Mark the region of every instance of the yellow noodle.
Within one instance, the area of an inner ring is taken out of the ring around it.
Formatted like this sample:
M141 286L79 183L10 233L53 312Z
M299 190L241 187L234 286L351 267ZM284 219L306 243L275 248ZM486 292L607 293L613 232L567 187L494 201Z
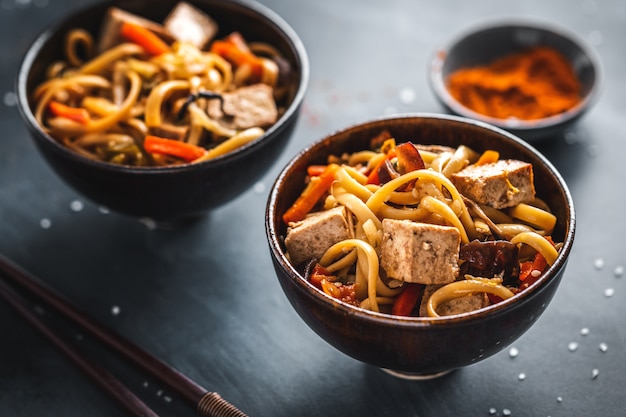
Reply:
M192 103L187 107L191 117L191 125L192 127L196 125L201 126L202 128L214 133L219 136L224 137L233 137L237 135L237 131L223 126L220 123L213 119L195 103ZM218 155L206 155L205 159L210 159Z
M376 305L380 304L381 305L388 305L393 304L394 300L394 298L390 297L377 297L375 298L376 302ZM377 311L379 310L374 310L374 308L372 308L373 302L372 304L371 299L367 298L362 301L359 305L361 308L369 310Z
M343 257L342 257L335 261L331 264L324 266L329 272L334 274L336 272L351 266L356 261L357 257L357 250L353 248L353 250Z
M356 181L360 184L364 186L367 186L367 176L352 166L348 165L342 165L342 166L349 175ZM368 189L371 194L371 190Z
M145 118L145 122L148 127L157 127L162 124L161 111L162 104L166 97L174 92L183 90L188 91L190 90L190 83L186 80L170 80L161 83L152 89L146 101Z
M361 184L356 180L346 171L345 166L341 165L337 170L335 174L338 184L348 192L353 194L363 201L367 201L367 200L372 194L372 192Z
M253 141L263 135L265 131L258 127L253 127L240 132L213 148L208 150L206 154L195 161L199 162L215 158L223 155L243 146L244 145Z
M383 205L377 214L383 218L388 218L392 219L401 220L424 221L430 214L429 211L422 207L412 208L403 208L399 209L391 206Z
M80 66L84 61L77 55L77 49L83 47L87 56L92 56L94 42L90 33L82 29L74 29L68 33L65 43L65 54L70 65L75 66Z
M379 262L377 253L370 245L363 241L356 239L349 239L335 244L329 248L321 258L319 263L323 266L328 264L340 254L348 249L355 247L358 249L358 257L359 259L365 256L367 263L367 295L370 301L370 306L372 310L378 312L379 310L378 304L376 298L376 284L378 277Z
M427 196L422 199L421 204L419 205L423 207L433 213L438 214L444 218L447 222L458 229L461 236L461 243L469 243L469 240L467 234L463 225L457 216L447 204L433 197Z
M115 63L126 57L145 53L145 50L139 45L132 43L124 43L104 52L82 66L78 69L78 73L83 75L90 74L96 74L104 72L110 68Z
M513 217L537 227L546 231L550 235L556 224L556 218L553 214L541 209L524 203L521 203L509 209L509 214Z
M465 230L469 237L474 237L475 233L472 219L463 201L461 196L455 186L444 176L440 173L427 169L412 171L390 181L379 188L368 200L366 204L371 209L373 213L377 214L391 193L405 183L414 179L421 178L429 179L438 184L439 187L445 187L451 195L453 200L457 200L461 203L462 211L460 218Z
M488 280L471 279L467 279L447 284L435 291L430 297L427 302L427 310L430 317L440 317L436 310L439 306L445 302L472 294L481 292L493 294L503 299L508 299L514 295L510 290L500 284L493 283Z
M354 166L361 164L368 164L376 159L381 158L385 158L386 155L372 151L365 150L361 151L355 152L349 155L348 162L349 165Z
M558 252L552 244L544 237L534 232L523 232L518 234L511 239L511 243L517 244L522 243L529 245L539 252L545 258L548 265L553 265L558 256Z

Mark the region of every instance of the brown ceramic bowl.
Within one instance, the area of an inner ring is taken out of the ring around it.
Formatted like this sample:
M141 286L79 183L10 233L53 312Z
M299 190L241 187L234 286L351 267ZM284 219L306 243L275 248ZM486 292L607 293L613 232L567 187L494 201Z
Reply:
M283 150L292 132L308 85L309 65L306 51L297 34L281 17L264 6L253 1L225 0L191 0L190 3L211 15L220 27L218 38L238 29L249 41L264 41L275 46L291 64L294 71L293 85L285 106L286 110L275 124L256 140L228 154L202 163L156 168L122 166L88 159L74 153L47 134L38 124L33 114L32 90L41 82L47 65L61 57L63 40L68 29L80 27L89 30L96 38L105 12L111 5L161 22L178 1L125 0L101 2L84 8L49 26L36 38L24 57L17 79L17 89L20 112L40 153L62 179L89 199L112 210L136 217L147 217L164 221L176 220L206 212L234 199L253 184L266 172Z
M360 361L392 371L399 375L420 377L439 374L476 363L502 350L526 332L537 320L549 304L560 283L574 239L575 217L572 198L563 179L547 159L525 142L505 131L480 122L454 116L426 114L415 114L378 119L349 127L331 134L301 151L284 168L275 182L269 196L266 213L266 229L272 261L282 289L293 307L303 320L320 336L339 350ZM286 227L281 217L302 191L307 167L312 164L325 164L328 155L367 149L371 138L385 128L396 138L410 140L415 143L455 146L466 144L478 152L488 149L498 149L502 158L514 158L533 163L537 193L550 205L558 219L554 233L555 239L563 241L564 245L556 261L541 279L526 290L505 301L474 312L439 318L411 317L399 317L358 308L333 298L316 289L286 257L283 243Z
M549 23L528 19L517 18L483 23L465 30L442 46L436 49L429 67L429 80L431 88L436 97L446 110L454 114L483 121L507 130L525 140L531 141L551 138L561 133L581 118L595 103L601 87L601 63L595 52L583 39L565 29ZM581 84L582 99L579 104L564 113L536 120L498 119L475 112L459 102L449 93L446 84L450 74L461 68L487 65L495 59L536 46L546 46L554 49L564 55L571 64Z

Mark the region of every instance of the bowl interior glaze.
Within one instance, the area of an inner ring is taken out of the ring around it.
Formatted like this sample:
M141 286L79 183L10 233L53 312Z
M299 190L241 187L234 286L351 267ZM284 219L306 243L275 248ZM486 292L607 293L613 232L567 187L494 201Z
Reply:
M338 131L313 144L294 157L277 178L269 196L266 214L266 230L275 271L282 288L295 310L308 325L326 341L348 355L366 363L405 374L431 375L466 366L493 355L514 341L533 325L552 299L562 277L574 239L575 219L573 203L565 182L549 161L525 142L507 132L484 123L454 116L427 114L415 114L382 118ZM554 235L555 239L563 241L564 245L557 260L542 278L528 289L505 301L476 312L438 318L400 317L377 313L354 307L326 295L312 286L286 257L283 241L287 229L280 218L301 192L308 164L324 164L328 155L367 149L370 139L385 128L399 141L410 140L415 143L455 146L464 144L480 152L487 149L497 149L503 158L515 158L533 163L538 194L552 207L558 220Z

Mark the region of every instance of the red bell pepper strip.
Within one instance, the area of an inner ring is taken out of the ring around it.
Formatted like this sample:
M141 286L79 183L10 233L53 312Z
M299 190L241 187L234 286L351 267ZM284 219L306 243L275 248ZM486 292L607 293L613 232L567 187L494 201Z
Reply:
M423 160L419 152L414 145L410 142L406 142L395 147L395 151L397 155L398 161L398 170L400 174L403 174L417 170L424 169L425 165Z
M400 316L409 316L415 307L420 298L424 286L422 284L410 283L406 283L404 288L400 294L396 297L392 306L392 314Z
M298 198L288 210L283 215L283 220L286 224L302 220L313 208L319 200L330 188L335 179L335 173L339 166L335 164L329 164L322 174L316 177L312 177L309 183Z
M156 56L170 51L169 45L153 32L146 28L137 24L127 21L122 23L120 30L121 36L128 40L141 46L151 55Z
M88 124L90 121L90 117L89 113L86 109L82 108L71 107L57 101L50 101L48 104L48 108L52 114L56 116L61 117L72 120L81 124L84 125Z
M188 162L190 162L206 154L207 150L205 148L176 140L158 137L157 136L147 135L144 140L144 148L147 152L152 153L168 155L183 159Z

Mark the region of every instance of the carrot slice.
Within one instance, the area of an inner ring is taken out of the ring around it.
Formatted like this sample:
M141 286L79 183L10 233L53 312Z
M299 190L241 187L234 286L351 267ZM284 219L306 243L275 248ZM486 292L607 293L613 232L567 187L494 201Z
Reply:
M479 158L475 164L476 165L484 165L484 164L497 162L499 158L499 152L498 152L494 150L487 150L483 152L483 153Z
M147 152L152 153L168 155L180 158L188 162L190 162L204 155L207 151L205 148L176 140L158 137L157 136L147 135L144 140L144 148Z
M86 109L82 108L71 107L57 101L50 101L48 104L48 108L52 114L56 116L66 118L75 121L84 125L88 124L90 120L90 116L88 111Z
M146 28L132 22L124 21L120 29L120 33L122 37L141 46L151 55L156 56L170 51L170 47L158 35Z
M288 224L288 223L302 220L306 215L315 205L319 200L330 188L330 187L335 180L335 173L339 166L335 164L329 164L326 168L319 176L312 177L308 185L307 186L293 204L283 215L283 221Z

